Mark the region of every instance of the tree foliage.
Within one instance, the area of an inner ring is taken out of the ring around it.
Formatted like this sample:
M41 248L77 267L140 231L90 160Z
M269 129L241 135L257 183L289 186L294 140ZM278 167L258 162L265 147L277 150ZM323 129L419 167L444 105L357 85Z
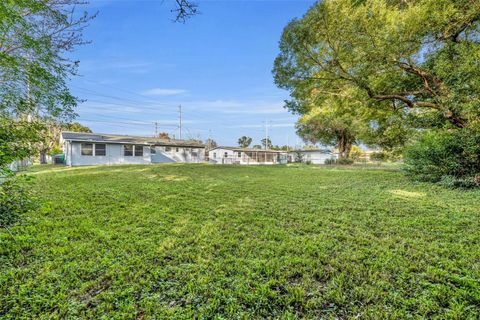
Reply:
M20 178L15 178L9 167L12 162L30 157L35 154L49 132L47 123L70 121L75 115L74 109L79 100L70 93L67 83L69 77L76 74L78 62L66 57L76 47L85 43L82 34L84 28L93 17L84 12L79 14L76 8L86 3L79 0L8 0L0 2L0 166L0 220L3 227L14 222L19 215L29 209L29 194Z
M293 98L302 100L313 92L319 98L327 99L339 95L360 100L372 108L390 107L392 111L405 110L430 123L435 120L440 124L448 123L452 126L462 128L479 118L480 110L480 62L479 36L480 2L476 0L426 0L422 1L348 0L325 0L314 5L302 19L293 21L285 28L280 44L281 52L275 61L274 74L277 85L290 90ZM301 106L293 110L302 114L305 110Z
M269 139L271 138L265 138L261 139L261 145L262 145L264 149L272 149L273 145L271 140Z
M0 15L2 22L0 26L0 112L20 117L28 115L34 116L70 119L74 116L74 108L79 100L70 93L66 82L69 77L76 74L78 62L67 58L66 53L70 52L76 47L85 43L82 36L83 29L93 17L84 12L80 14L74 9L85 2L77 0L24 0L20 1L3 1L0 5Z
M168 140L170 140L170 137L168 133L166 132L161 132L158 134L158 138Z
M238 139L238 145L243 148L248 148L251 144L252 143L252 139L251 137L243 136Z

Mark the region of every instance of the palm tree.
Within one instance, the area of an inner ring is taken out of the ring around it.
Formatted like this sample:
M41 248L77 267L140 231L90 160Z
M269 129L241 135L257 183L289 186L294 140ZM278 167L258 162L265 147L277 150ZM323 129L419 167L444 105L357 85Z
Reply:
M242 137L238 139L238 145L243 148L248 148L252 142L252 138L251 137L243 136Z

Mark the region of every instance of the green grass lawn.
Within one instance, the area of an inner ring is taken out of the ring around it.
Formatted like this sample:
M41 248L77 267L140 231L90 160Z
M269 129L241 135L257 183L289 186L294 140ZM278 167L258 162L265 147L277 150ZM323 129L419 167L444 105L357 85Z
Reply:
M311 166L276 166L266 167L187 165L174 164L71 168L51 168L35 169L30 174L36 177L36 189L43 203L41 209L28 215L22 224L11 229L14 239L5 232L0 234L0 318L118 318L122 319L177 318L360 318L364 319L435 318L479 319L480 315L480 191L447 190L434 185L412 183L396 170L323 168Z

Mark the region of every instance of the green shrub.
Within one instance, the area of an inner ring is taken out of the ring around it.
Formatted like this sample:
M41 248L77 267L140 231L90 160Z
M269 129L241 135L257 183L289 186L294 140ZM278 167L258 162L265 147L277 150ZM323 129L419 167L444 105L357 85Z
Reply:
M349 158L339 158L336 162L336 164L343 165L350 165L354 163L354 160Z
M383 152L379 151L381 152L374 152L370 154L370 160L375 161L387 161L389 159L389 155L387 153Z
M332 165L336 163L336 159L332 158L328 158L330 159L326 159L324 163L324 164L328 165Z
M444 130L426 131L417 142L406 149L404 170L408 175L417 180L433 182L438 182L445 186L454 187L463 187L468 188L480 185L479 181L480 169L480 131L472 129Z
M326 159L324 163L327 165L336 165L334 164L341 165L350 165L354 163L354 160L349 158L341 158L337 159L331 158L330 159Z
M29 186L30 180L31 178L24 176L10 176L3 176L0 180L0 228L7 228L18 221L23 214L34 208L36 203L32 196Z

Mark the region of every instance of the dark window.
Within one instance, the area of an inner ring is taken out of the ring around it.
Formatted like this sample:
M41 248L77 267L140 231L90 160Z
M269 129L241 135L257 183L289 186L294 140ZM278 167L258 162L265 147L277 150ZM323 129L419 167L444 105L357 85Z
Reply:
M135 148L135 156L143 156L143 146L136 145Z
M225 152L224 155L225 158L229 157L228 156L228 152Z
M176 151L176 152L180 152L178 151L180 150L177 146Z
M124 145L124 156L133 156L133 145Z
M171 147L165 147L165 151L170 152L171 151Z
M156 154L156 150L155 147L151 147L150 149L150 153L152 154Z
M92 156L93 154L93 144L91 143L82 143L81 146L81 155L88 156Z
M241 157L241 152L238 152L238 157Z
M105 156L106 154L106 144L95 144L95 156Z
M216 153L213 153L213 158L216 158Z

